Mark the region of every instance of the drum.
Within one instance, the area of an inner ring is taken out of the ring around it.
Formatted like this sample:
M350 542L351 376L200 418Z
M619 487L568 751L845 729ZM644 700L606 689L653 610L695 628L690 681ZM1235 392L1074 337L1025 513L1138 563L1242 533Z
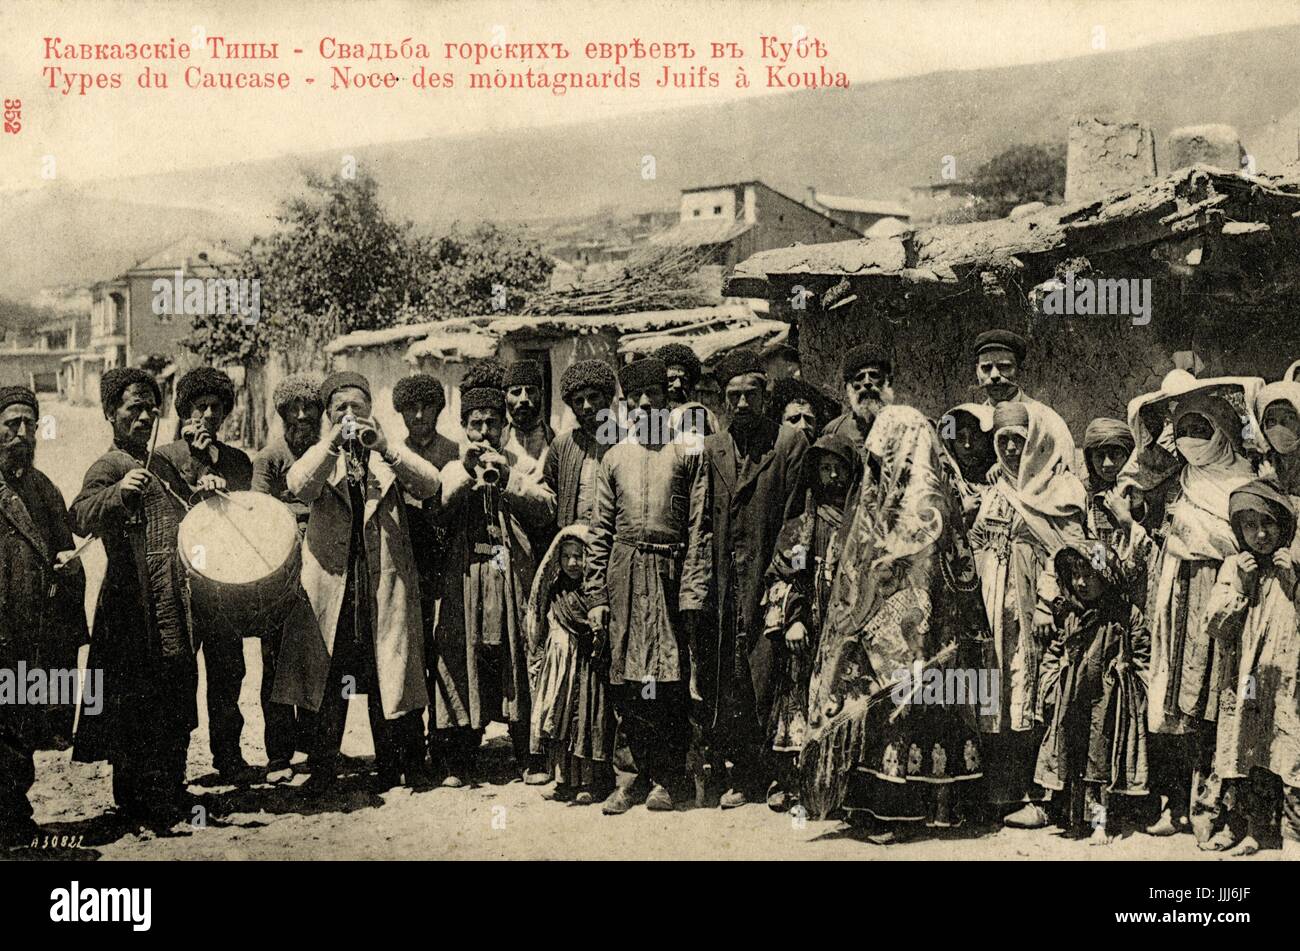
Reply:
M189 578L191 607L198 636L262 636L284 623L299 584L300 552L296 518L286 505L270 495L248 491L239 491L212 497L192 507L178 528L178 552Z

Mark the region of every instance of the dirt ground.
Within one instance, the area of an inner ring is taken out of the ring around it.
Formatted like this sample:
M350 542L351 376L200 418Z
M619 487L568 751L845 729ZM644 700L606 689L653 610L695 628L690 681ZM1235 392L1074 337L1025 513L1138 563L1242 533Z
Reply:
M1104 847L1069 839L1054 830L958 830L882 848L864 841L841 822L803 821L756 804L729 811L679 808L675 813L651 813L639 807L620 817L604 817L597 806L566 805L543 800L539 789L508 778L509 745L500 726L489 729L484 759L499 781L466 789L394 790L379 796L366 790L363 774L372 753L363 697L351 702L343 751L353 772L329 796L309 800L298 788L306 777L299 774L291 786L236 789L214 785L200 679L200 724L191 741L189 760L190 792L199 797L206 814L164 836L126 831L113 819L108 766L71 763L67 751L37 754L37 782L31 793L37 821L49 835L81 837L81 849L20 849L11 858L117 859L555 859L960 859L1216 859L1198 851L1189 835L1161 839L1135 834ZM71 500L89 463L109 444L107 425L97 410L49 402L42 410L57 421L55 438L38 442L37 463ZM258 692L261 672L258 642L245 640L248 674L241 698L244 755L251 763L265 763ZM102 548L95 544L87 554L92 604L103 573ZM1280 860L1276 851L1251 860Z

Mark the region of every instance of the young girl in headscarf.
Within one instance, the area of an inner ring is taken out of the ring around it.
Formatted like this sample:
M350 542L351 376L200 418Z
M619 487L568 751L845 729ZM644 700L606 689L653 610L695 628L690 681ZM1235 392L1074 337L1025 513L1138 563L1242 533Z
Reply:
M1061 821L1071 832L1083 833L1091 826L1093 843L1109 843L1118 830L1123 809L1115 808L1117 797L1145 796L1147 789L1146 673L1150 644L1145 621L1122 579L1117 554L1093 545L1088 549L1062 547L1054 557L1055 574L1064 597L1063 620L1045 651L1039 677L1046 734L1038 754L1035 781L1045 788L1062 794Z
M1128 543L1120 547L1128 565L1148 565L1147 618L1151 628L1152 642L1148 715L1153 755L1153 792L1165 798L1163 812L1147 832L1158 835L1174 834L1186 825L1193 806L1189 797L1197 790L1192 824L1199 841L1209 840L1222 822L1218 791L1211 779L1215 722L1224 658L1206 629L1208 603L1223 559L1236 552L1236 545L1229 519L1229 494L1254 478L1254 470L1244 448L1243 433L1247 426L1222 390L1201 388L1173 400L1168 408L1178 468L1169 485L1164 521L1154 537L1117 507L1116 512L1127 527Z
M590 529L580 522L563 528L553 541L535 577L526 622L533 690L530 730L531 753L547 755L549 768L556 784L549 798L586 804L603 799L612 787L611 762L613 739L613 715L606 697L607 670L599 661L600 649L587 622L587 607L581 591Z
M943 467L962 504L963 516L968 527L973 522L989 484L990 471L996 461L993 445L993 407L985 404L964 403L950 409L937 423Z
M854 820L868 824L872 841L883 844L921 823L953 824L954 787L982 776L982 761L975 710L988 692L961 675L977 669L981 652L977 644L988 637L972 555L966 542L959 505L940 469L937 437L931 424L915 408L886 406L877 417L863 447L870 471L846 512L839 563L832 585L809 688L808 731L800 762L802 802L812 816L822 816L842 806Z
M1266 459L1274 478L1286 495L1300 495L1300 384L1292 382L1274 382L1263 387L1255 401L1256 416L1260 423L1263 437L1267 445Z
M1238 856L1281 846L1279 811L1287 813L1286 832L1294 849L1300 838L1300 636L1297 625L1296 596L1296 518L1294 502L1269 482L1255 480L1231 492L1228 515L1241 552L1224 559L1208 608L1210 633L1238 660L1234 668L1225 670L1227 683L1220 697L1214 765L1215 779L1223 784L1226 819L1223 827L1201 847Z
M1126 422L1114 418L1099 417L1090 421L1085 430L1083 445L1085 463L1087 470L1087 532L1090 538L1098 540L1103 547L1111 547L1116 533L1117 524L1105 501L1105 495L1116 487L1119 475L1135 449L1135 440Z
M766 635L776 642L773 664L774 697L767 731L777 762L777 776L767 804L778 812L789 808L797 801L798 783L795 766L806 737L809 681L840 550L836 537L843 525L845 504L851 488L857 483L861 467L856 449L846 437L834 434L820 437L805 456L802 471L802 511L787 519L779 535L768 574L769 586L766 595Z
M995 481L985 496L970 533L992 637L986 666L998 673L1000 696L996 711L980 720L987 750L986 765L989 799L1010 826L1035 829L1047 825L1047 814L1039 804L1046 796L1033 781L1036 756L1043 732L1037 723L1039 667L1043 642L1052 634L1052 607L1058 595L1050 558L1064 545L1084 546L1085 493L1083 485L1071 470L1076 448L1068 429L1058 414L1043 404L999 403L994 412L994 446L998 461Z

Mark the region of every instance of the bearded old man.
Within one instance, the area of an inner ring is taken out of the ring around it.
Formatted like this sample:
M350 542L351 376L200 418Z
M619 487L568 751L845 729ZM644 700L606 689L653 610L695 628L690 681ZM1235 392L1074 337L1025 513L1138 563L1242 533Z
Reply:
M0 640L0 669L14 671L20 664L47 671L52 685L58 672L77 670L77 650L86 638L84 603L84 574L79 561L65 561L74 545L67 509L57 488L34 464L40 412L35 393L24 387L0 387L0 528ZM29 840L35 831L27 794L35 778L33 755L36 749L52 742L65 749L72 735L72 701L55 703L62 698L47 695L48 706L0 703L0 848Z
M863 344L849 350L842 361L841 372L849 409L828 423L822 431L823 435L843 435L851 441L857 450L861 450L875 417L884 406L893 402L892 380L893 376L892 361L886 350L871 344Z
M699 676L704 703L696 742L712 749L708 756L716 770L724 757L733 764L720 805L730 808L780 793L774 783L769 789L774 766L765 734L772 702L772 643L764 634L765 619L761 604L766 586L765 579L784 521L787 505L800 486L799 471L809 443L800 431L774 422L765 411L766 377L758 351L741 349L728 354L714 370L724 389L728 417L726 430L705 438L704 451L708 464L712 504L713 576L710 616L716 636L708 641Z

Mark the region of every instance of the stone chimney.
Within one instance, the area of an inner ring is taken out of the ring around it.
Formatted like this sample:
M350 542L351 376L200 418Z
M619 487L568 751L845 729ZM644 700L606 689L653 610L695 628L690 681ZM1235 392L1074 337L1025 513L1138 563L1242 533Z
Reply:
M1137 122L1110 122L1093 117L1074 117L1069 130L1067 160L1067 173L1064 200L1069 203L1097 198L1112 190L1139 186L1156 177L1154 137L1150 129Z

